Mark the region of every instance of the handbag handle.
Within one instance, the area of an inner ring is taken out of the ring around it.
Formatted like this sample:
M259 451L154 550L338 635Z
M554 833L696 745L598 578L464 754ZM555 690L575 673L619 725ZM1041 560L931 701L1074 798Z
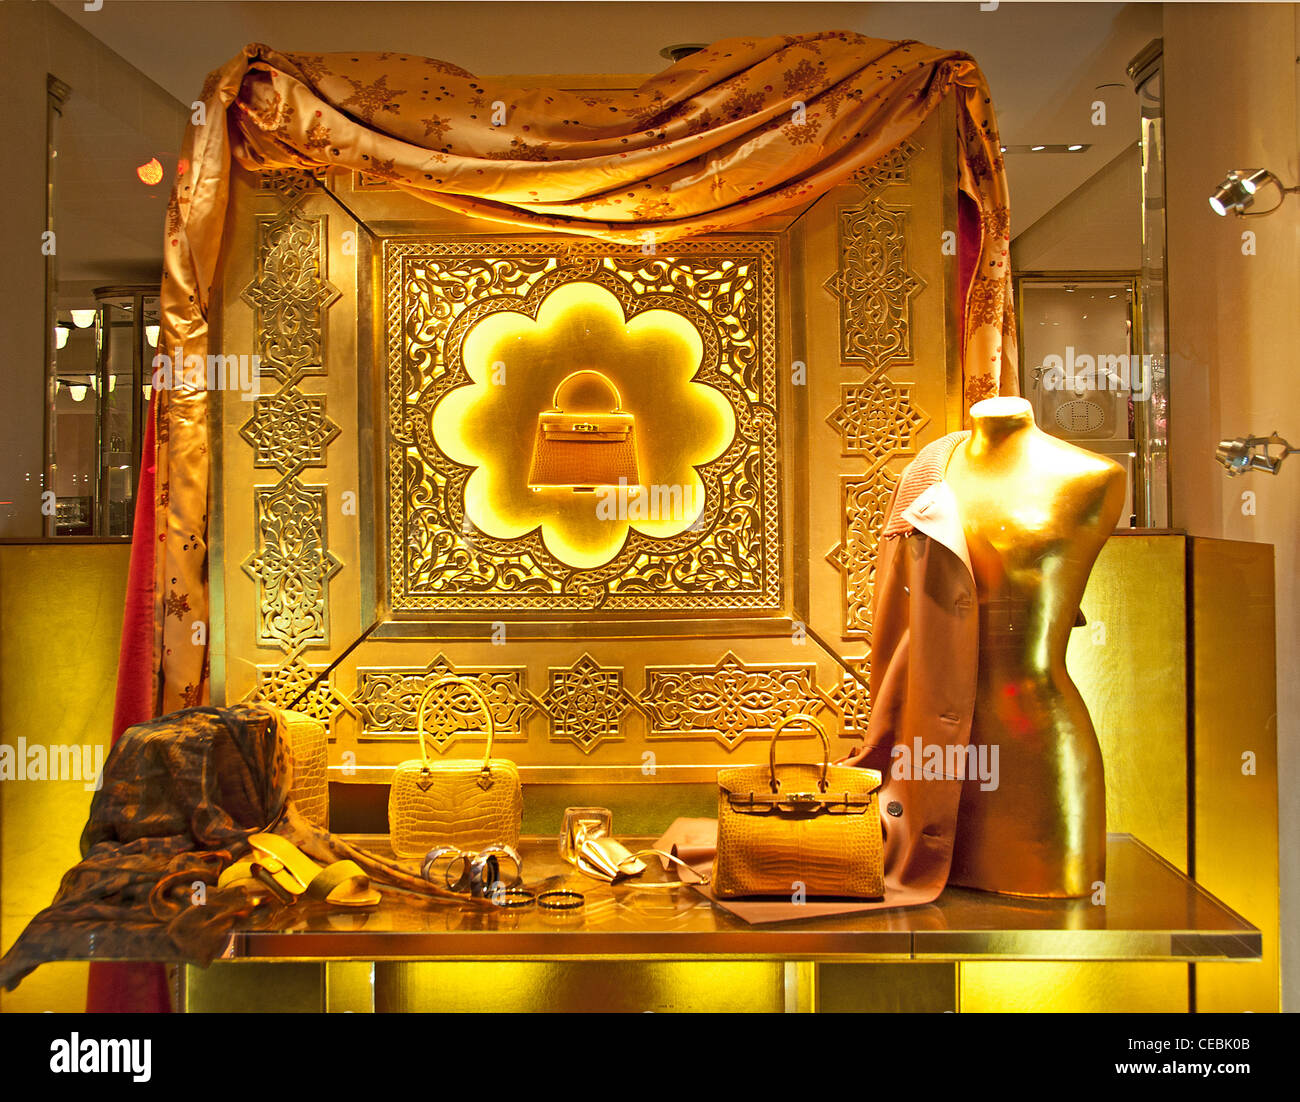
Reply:
M556 387L553 397L552 410L562 412L562 408L560 404L560 392L569 381L579 376L590 375L600 380L613 392L615 403L609 412L614 413L621 411L621 395L616 385L603 373L594 369L581 369L571 373L563 378Z
M450 676L439 679L425 689L421 696L417 709L417 736L420 746L424 771L429 768L430 760L425 743L425 714L428 702L436 690L458 686L463 687L474 697L486 717L487 744L481 769L482 773L491 776L490 761L494 738L494 722L489 701L479 685L469 678Z
M797 721L802 721L810 726L820 735L824 752L821 777L819 783L819 790L824 793L827 789L827 778L830 756L829 740L823 725L812 716L804 713L797 713L780 719L774 730L770 746L769 762L770 768L770 785L773 793L778 793L781 788L776 774L776 745L778 736L789 725Z

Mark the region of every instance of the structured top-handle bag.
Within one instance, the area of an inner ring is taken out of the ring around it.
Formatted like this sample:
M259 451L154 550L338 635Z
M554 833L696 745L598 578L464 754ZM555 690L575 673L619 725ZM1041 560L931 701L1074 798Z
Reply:
M566 376L555 389L552 409L539 414L529 485L534 490L565 488L573 490L591 490L606 486L636 486L639 482L633 415L623 410L621 396L615 384L604 373L591 369L581 369ZM575 411L568 407L564 395L571 382L584 376L595 379L609 395L608 408L595 411Z
M434 682L422 693L417 709L417 732L422 758L405 761L396 767L389 793L389 821L392 851L400 857L422 857L436 845L451 845L464 850L478 850L495 842L518 846L522 814L522 791L517 766L509 760L492 758L494 724L489 701L479 686L469 678L445 677ZM426 717L430 704L442 696L443 702L437 713L437 722L448 730L456 730L456 695L470 695L484 716L487 744L482 760L438 760L430 758L426 744Z
M719 770L718 845L713 870L713 891L718 897L779 896L789 898L801 890L804 897L873 898L883 897L883 834L878 805L879 771L855 767L831 766L829 740L820 722L804 713L783 718L773 731L768 764ZM776 766L776 744L781 732L796 722L810 726L820 735L823 763Z

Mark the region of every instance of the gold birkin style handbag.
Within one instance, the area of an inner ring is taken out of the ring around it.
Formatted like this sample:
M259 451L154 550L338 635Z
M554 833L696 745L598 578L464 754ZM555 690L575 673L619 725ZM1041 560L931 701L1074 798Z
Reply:
M780 720L773 734L768 764L719 770L718 845L713 868L713 891L718 897L779 896L789 898L801 889L804 897L877 898L883 896L882 851L883 835L878 806L879 771L830 765L829 738L820 723L811 716L799 713ZM777 773L776 746L780 733L796 721L811 727L820 735L823 752L822 764L785 764Z
M570 374L561 380L554 393L552 410L540 413L528 485L533 490L564 488L575 490L593 490L598 487L637 486L639 479L634 434L634 417L621 409L621 396L613 382L599 370L583 369ZM590 376L602 383L611 396L610 409L591 413L566 411L562 404L566 385L581 376Z
M509 760L491 758L495 729L489 701L478 685L468 678L443 677L423 691L417 709L417 732L422 756L397 765L390 790L388 811L392 851L400 857L422 857L436 845L451 845L463 850L478 850L497 842L517 847L521 828L522 792L517 766ZM433 703L436 728L445 732L459 729L458 712L465 712L464 699L468 695L484 714L487 745L482 760L434 760L429 757L425 736L425 716Z

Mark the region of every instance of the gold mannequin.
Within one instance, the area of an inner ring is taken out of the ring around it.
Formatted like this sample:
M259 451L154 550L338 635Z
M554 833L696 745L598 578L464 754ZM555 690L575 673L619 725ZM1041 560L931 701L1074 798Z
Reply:
M1065 668L1066 645L1093 562L1120 516L1125 496L1125 474L1115 462L1049 436L1035 426L1030 403L1020 398L994 398L971 407L972 435L953 452L944 477L958 504L976 586L979 609L979 668L971 743L998 747L998 785L983 791L979 780L968 779L963 788L949 883L1017 895L1070 897L1089 894L1104 877L1106 832L1103 763L1090 714Z

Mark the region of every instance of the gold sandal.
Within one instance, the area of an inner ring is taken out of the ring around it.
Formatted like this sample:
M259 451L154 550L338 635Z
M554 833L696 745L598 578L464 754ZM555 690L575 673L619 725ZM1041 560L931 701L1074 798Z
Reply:
M285 838L273 833L258 833L247 838L255 854L234 863L222 872L218 882L219 889L250 880L265 884L283 903L290 904L303 895L340 907L363 908L377 906L381 900L380 892L371 888L368 875L352 860L338 860L323 868Z

